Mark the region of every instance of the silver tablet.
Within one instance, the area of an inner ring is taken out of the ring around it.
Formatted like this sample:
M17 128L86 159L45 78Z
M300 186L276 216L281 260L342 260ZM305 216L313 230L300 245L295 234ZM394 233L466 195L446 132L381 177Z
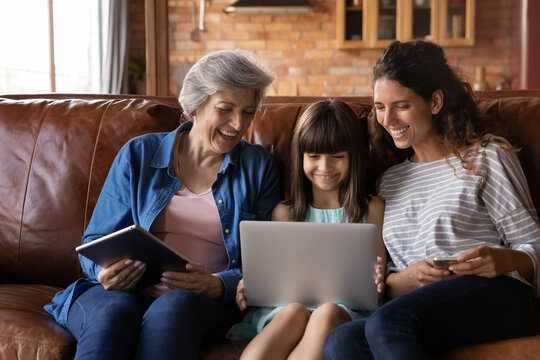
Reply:
M185 271L185 265L189 260L167 245L153 234L136 225L133 225L77 247L76 250L79 254L88 258L101 266L106 267L122 259L129 259L143 261L147 267L144 276L136 286L143 287L155 284L160 282L161 275L165 270L180 271Z

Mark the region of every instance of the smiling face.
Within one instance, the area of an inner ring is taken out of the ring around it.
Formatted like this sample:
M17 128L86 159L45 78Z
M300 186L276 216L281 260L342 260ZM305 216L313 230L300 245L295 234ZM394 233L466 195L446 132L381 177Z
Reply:
M321 191L327 192L336 191L339 193L339 188L349 175L349 154L347 151L343 151L333 154L304 153L303 158L303 168L305 176L311 181L314 197L316 196L316 192Z
M245 132L250 125L256 110L254 90L249 89L234 91L220 91L209 97L208 100L195 111L195 119L192 132L197 133L207 148L211 151L220 154L224 154L230 152L240 141Z
M439 90L434 92L432 101L426 101L411 89L400 85L397 81L387 79L383 77L377 80L374 87L374 103L376 112L377 120L391 135L396 146L401 149L412 147L417 155L428 154L439 148L440 138L433 126L433 115L438 113L442 106L442 94Z

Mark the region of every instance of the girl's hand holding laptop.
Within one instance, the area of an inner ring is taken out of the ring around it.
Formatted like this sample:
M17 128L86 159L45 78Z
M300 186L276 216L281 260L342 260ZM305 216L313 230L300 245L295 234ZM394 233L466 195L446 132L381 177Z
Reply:
M242 279L241 279L238 284L237 288L236 297L236 303L240 310L244 311L247 307L245 296L244 280Z
M385 284L384 281L384 276L385 270L383 258L379 256L377 256L377 263L375 266L375 283L377 286L377 291L379 295L379 299L381 299L384 293Z

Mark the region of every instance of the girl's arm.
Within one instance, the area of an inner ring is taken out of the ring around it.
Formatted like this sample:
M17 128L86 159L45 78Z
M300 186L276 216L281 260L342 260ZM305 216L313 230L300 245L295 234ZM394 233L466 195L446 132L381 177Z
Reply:
M271 220L274 221L291 221L290 216L290 207L281 202L274 209L271 216Z
M245 292L244 283L243 279L241 279L238 284L237 288L236 297L236 303L238 307L241 311L246 310L247 306L245 296Z

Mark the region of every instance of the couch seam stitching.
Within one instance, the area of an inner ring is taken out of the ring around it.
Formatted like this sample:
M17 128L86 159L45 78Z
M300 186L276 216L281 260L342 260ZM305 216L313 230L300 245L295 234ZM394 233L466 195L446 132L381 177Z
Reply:
M108 101L108 103L101 116L98 129L95 140L92 155L92 159L90 165L89 174L87 186L84 215L83 222L83 228L81 234L83 236L87 224L86 223L87 216L89 203L89 199L93 169L94 169L97 147L101 133L104 119L105 115L110 107L115 101L114 99Z
M42 128L46 118L51 110L52 106L57 100L50 101L44 98L46 104L50 106L46 110L45 114L42 116L37 133L33 146L26 178L26 183L24 192L23 201L21 212L21 217L19 229L19 237L17 251L17 266L19 273L22 268L21 259L22 237L23 228L25 212L26 205L27 201L28 189L29 185L30 175L32 171L33 163L35 156L37 146L37 142L39 141Z

